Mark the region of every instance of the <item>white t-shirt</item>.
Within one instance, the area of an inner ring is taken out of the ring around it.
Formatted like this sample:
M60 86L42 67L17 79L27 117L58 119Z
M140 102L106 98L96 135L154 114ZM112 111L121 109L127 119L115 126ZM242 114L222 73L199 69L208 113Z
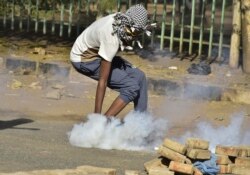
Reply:
M80 62L85 59L83 55L84 55L84 51L86 54L86 51L90 49L97 50L97 54L101 56L104 59L110 62L111 62L113 58L116 54L118 52L119 46L119 40L116 34L112 35L113 29L112 25L114 21L114 18L115 14L112 14L105 17L101 18L94 22L81 33L76 40L71 50L70 56L70 60L73 62Z

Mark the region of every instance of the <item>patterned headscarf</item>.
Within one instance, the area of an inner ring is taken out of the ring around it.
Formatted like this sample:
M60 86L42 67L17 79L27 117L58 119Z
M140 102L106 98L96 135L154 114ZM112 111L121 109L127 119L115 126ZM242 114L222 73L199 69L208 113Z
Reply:
M151 33L147 30L149 25L148 14L147 10L140 3L129 8L126 12L127 13L122 13L118 12L114 17L113 30L113 34L117 33L117 35L120 40L121 49L124 50L125 48L130 50L133 49L131 46L127 46L128 43L129 45L132 41L136 41L141 48L142 48L141 44L137 38L138 36L131 35L130 33L126 31L126 26L130 31L138 33L146 32L149 36L150 34ZM126 43L125 45L123 42L124 40Z

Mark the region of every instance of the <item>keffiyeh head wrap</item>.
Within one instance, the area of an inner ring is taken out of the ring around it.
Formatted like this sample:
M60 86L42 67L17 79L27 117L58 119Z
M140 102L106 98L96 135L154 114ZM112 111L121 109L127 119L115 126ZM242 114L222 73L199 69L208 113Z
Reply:
M129 49L134 49L130 46L126 46L133 41L136 41L141 49L142 47L136 36L134 36L128 33L125 29L127 27L130 31L140 33L146 32L149 36L150 34L151 33L147 30L149 26L151 26L149 23L147 10L140 4L138 4L131 7L124 13L122 13L118 12L114 17L113 30L113 34L117 33L117 35L120 40L121 49L124 50L124 48ZM125 40L126 44L123 43Z

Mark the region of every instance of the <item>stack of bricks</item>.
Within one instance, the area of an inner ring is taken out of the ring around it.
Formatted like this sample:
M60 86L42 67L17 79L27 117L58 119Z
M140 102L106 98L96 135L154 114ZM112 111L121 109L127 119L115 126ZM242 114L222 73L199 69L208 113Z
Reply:
M196 161L202 162L211 159L211 152L209 149L209 142L198 138L188 138L185 144L181 144L175 141L166 138L163 143L158 150L160 157L154 159L150 161L145 163L144 166L149 175L177 175L181 174L194 175L203 175L202 172L193 165ZM230 174L245 175L250 175L250 146L234 147L223 146L217 145L215 152L217 158L216 163L219 168L218 175Z
M209 160L211 157L211 152L208 150L209 146L209 142L201 139L195 138L191 138L187 139L185 144L181 144L175 141L166 138L161 146L159 147L158 152L160 155L160 157L148 162L144 163L145 168L149 175L174 175L180 173L178 174L184 173L182 174L197 175L202 175L202 173L196 168L192 165L197 161L202 161Z
M250 174L250 146L227 146L217 145L215 151L217 158L217 163L220 168L219 174L221 175L228 174L247 175Z

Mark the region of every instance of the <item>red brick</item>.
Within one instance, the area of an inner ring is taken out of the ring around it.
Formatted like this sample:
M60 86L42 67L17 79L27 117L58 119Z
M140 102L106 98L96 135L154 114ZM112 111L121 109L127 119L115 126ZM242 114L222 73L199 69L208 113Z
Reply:
M232 171L230 166L226 165L218 165L219 167L219 173L224 174L232 173L230 172Z
M233 163L231 159L230 160L229 156L225 155L221 155L217 154L216 156L217 158L216 163L219 165L225 165L232 164Z
M235 164L238 165L249 165L250 167L250 158L246 157L237 157L235 160Z
M234 157L237 157L239 155L240 149L236 147L228 146L217 145L216 148L215 153L217 154L226 155Z
M156 158L154 159L153 159L145 163L144 162L144 166L147 172L150 170L148 169L151 169L153 167L159 167L166 166L162 164L162 158Z
M164 138L163 146L164 146L174 151L184 155L186 152L187 148L186 146L181 144L177 142L166 138L165 140Z
M238 156L241 157L248 157L248 150L246 149L240 148L240 151Z
M172 161L171 161L169 166L169 170L181 173L189 174L193 174L194 173L194 169L193 165L183 163Z
M207 150L209 147L209 143L208 141L197 138L188 138L186 142L187 147L195 148L198 149L202 149Z
M241 150L239 154L240 157L250 157L250 146L246 146L245 144L245 146L241 146L239 147Z
M203 174L199 169L195 168L194 169L194 175L203 175Z
M208 150L198 149L189 148L187 152L187 156L192 159L197 159L206 160L210 159L211 155L211 151Z
M131 170L125 170L125 175L139 175L139 171Z
M169 170L167 167L151 167L148 172L148 175L174 175L174 172Z
M102 175L100 174L105 175L116 175L116 170L111 168L104 168L91 166L83 165L85 166L80 166L76 168L78 169L76 170L81 171L81 170L88 173L89 174L98 174Z
M170 160L176 161L179 162L191 164L191 160L189 159L185 156L170 149L164 146L160 146L158 152L160 155Z
M249 175L250 173L250 166L246 165L235 165L233 166L232 167L232 172L233 174L242 175Z

